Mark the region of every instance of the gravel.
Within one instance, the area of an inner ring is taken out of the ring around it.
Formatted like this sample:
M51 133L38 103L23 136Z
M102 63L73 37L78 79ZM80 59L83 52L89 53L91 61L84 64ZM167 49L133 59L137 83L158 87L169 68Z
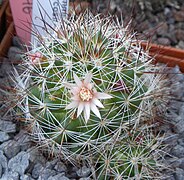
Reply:
M60 159L54 159L48 160L35 146L26 130L18 128L20 127L12 116L6 116L10 114L6 109L4 96L3 92L0 93L4 101L0 102L1 111L0 112L1 117L0 122L0 180L70 180L68 179L90 180L89 176L91 172L89 168L85 166L78 168L61 161ZM184 48L184 4L183 0L144 1L140 0L136 2L135 15L132 13L134 29L135 30L146 38L152 37L153 42L160 44L175 46L175 47ZM169 154L166 158L166 164L170 165L170 170L164 173L167 175L167 180L184 180L184 92L183 88L184 84L184 75L180 72L178 67L171 69L168 78L170 80L171 92L173 94L173 98L170 102L167 117L169 123L160 128L165 132L167 138L165 139L164 143L168 145ZM8 74L12 69L11 63L20 60L20 54L24 52L19 39L16 35L13 39L13 44L8 53L8 58L5 58L0 68L0 83L12 86L8 78ZM111 0L111 5L109 10L113 13L118 15L123 14L125 20L130 19L130 3L126 3L129 1ZM105 12L108 3L101 0L92 0L92 6L97 8L97 12Z
M112 14L118 15L119 19L123 18L125 23L129 23L130 18L132 20L132 24L133 30L139 33L141 39L151 39L152 42L163 45L169 45L181 48L184 48L184 1L182 0L134 0L111 0L109 4L109 0L103 1L105 0L89 0L92 4L92 10L96 13L107 13L107 9Z

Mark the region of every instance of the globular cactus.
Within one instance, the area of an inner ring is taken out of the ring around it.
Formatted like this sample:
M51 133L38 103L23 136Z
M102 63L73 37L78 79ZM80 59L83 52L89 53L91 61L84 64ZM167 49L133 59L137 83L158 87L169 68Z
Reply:
M146 127L141 127L141 129L137 129L126 136L119 137L118 141L115 140L107 144L100 150L96 166L97 175L97 179L102 180L108 179L108 177L112 177L112 178L117 180L124 179L136 179L134 180L143 179L160 179L165 176L160 172L165 168L159 159L163 159L163 148L161 148L162 138L154 134L150 128Z
M93 162L97 162L95 166L98 177L107 178L112 176L116 178L115 174L119 174L124 178L134 177L147 168L147 172L151 171L156 165L155 159L149 156L153 152L149 149L157 140L149 146L148 142L141 144L136 142L135 134L137 129L141 129L142 125L153 121L162 101L162 97L161 76L158 72L160 69L152 64L152 60L147 53L142 50L140 43L136 38L135 34L129 32L128 27L124 27L118 20L110 16L106 17L94 16L88 12L77 17L72 15L68 20L63 20L56 25L51 32L50 26L45 23L47 36L43 37L38 36L39 43L37 47L26 53L23 59L22 65L25 69L21 75L15 75L16 107L18 111L23 113L23 117L37 141L48 151L71 161L86 160L92 159ZM146 162L145 168L142 161L132 168L128 166L129 152L131 156L140 157ZM108 169L99 168L103 165L104 157L112 153L114 158L110 164L111 173ZM134 137L129 137L132 132Z

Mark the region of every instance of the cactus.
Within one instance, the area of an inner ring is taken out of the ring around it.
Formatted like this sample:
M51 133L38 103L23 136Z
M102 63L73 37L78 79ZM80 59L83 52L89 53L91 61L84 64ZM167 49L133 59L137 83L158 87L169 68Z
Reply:
M162 100L162 76L158 73L159 67L152 65L152 60L147 53L142 50L140 43L136 38L136 34L131 34L127 27L124 27L116 18L109 16L101 18L100 15L93 16L91 13L87 12L77 17L72 15L68 20L63 20L57 24L52 33L49 25L47 25L45 21L47 36L42 38L38 34L39 45L25 54L21 66L25 68L23 73L19 75L14 72L14 77L16 97L16 111L21 112L24 119L32 134L42 147L54 155L58 155L74 163L83 160L89 161L94 165L98 178L107 179L111 177L118 179L118 174L125 179L134 178L142 179L139 176L146 174L149 178L149 173L154 171L157 164L152 148L158 143L158 139L152 137L151 130L145 133L141 128L147 124L151 124L155 117L158 109L163 105ZM141 133L146 134L144 138L149 137L143 144L137 143L136 137ZM131 167L129 160L129 156L141 158L140 162ZM112 155L113 159L108 166L111 168L106 168L104 164L104 157ZM132 137L129 135L133 133Z
M159 163L159 159L161 159L163 154L160 147L162 142L160 136L155 136L150 128L146 127L141 127L141 130L137 129L125 137L119 137L118 141L114 141L105 145L100 151L99 154L98 164L96 165L98 174L97 179L108 179L108 177L112 177L117 180L122 179L158 179L164 176L159 172L164 169L163 164Z

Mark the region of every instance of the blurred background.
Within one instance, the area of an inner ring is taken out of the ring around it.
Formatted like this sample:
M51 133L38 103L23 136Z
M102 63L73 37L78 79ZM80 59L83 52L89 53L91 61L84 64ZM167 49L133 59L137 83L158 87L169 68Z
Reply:
M139 33L140 38L149 39L153 42L159 44L172 46L184 49L184 0L91 0L85 1L79 0L70 1L70 4L74 5L78 10L77 6L79 3L84 10L88 6L95 13L110 13L114 15L117 15L120 20L122 18L125 23L128 23L131 19L131 29L134 31Z

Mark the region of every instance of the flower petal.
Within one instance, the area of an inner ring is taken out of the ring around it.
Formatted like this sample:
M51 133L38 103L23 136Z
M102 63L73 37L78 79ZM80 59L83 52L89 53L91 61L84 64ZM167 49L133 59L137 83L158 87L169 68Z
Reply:
M92 73L88 73L85 78L84 80L84 84L87 86L91 81L92 77Z
M84 111L84 118L86 123L86 125L88 121L86 111Z
M78 118L79 116L82 112L84 108L84 103L82 102L80 102L78 106L77 115Z
M78 107L79 102L77 101L72 101L71 103L67 105L65 109L72 109Z
M97 99L107 99L114 98L112 96L105 93L97 92L96 91L95 95Z
M92 101L93 104L101 108L104 108L103 104L96 98L93 98Z
M71 93L75 95L79 93L80 89L79 87L74 87L71 89Z
M94 114L99 118L101 119L101 116L99 111L97 107L93 104L91 104L91 109Z
M89 90L93 90L92 89L94 85L95 84L90 83L84 86L86 86Z
M72 89L75 85L71 83L65 82L61 83L64 85L62 86L68 87L66 88Z
M79 103L80 99L78 95L75 95L71 97L71 100L76 101L78 101Z
M90 103L85 103L84 116L86 122L86 124L89 119L90 117Z
M73 74L74 80L77 86L80 87L81 87L83 83L82 82L79 78L74 72Z

